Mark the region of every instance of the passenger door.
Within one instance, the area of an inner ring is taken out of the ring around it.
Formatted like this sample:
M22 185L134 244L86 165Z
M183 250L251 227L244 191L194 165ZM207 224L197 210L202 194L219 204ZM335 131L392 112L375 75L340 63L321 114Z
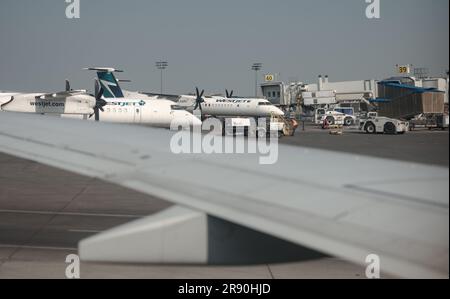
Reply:
M136 123L141 123L142 119L142 112L143 112L141 107L134 107L134 117L133 122Z

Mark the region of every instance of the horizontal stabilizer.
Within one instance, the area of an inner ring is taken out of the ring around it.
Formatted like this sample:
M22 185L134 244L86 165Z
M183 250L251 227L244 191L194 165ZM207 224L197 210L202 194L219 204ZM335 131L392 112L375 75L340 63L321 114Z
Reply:
M104 72L110 72L108 73L117 72L123 72L125 71L109 67L91 67L87 68L83 68L83 70L95 71Z

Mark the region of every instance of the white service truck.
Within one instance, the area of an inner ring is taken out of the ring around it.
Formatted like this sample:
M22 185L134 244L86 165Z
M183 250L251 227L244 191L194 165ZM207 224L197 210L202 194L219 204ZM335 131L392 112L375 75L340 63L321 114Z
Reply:
M409 123L404 121L399 120L386 117L382 117L378 116L378 113L374 112L369 112L365 117L360 118L360 130L365 132L369 134L373 134L380 133L395 135L396 134L402 134L406 133L409 129Z
M256 119L252 118L227 118L223 120L223 132L222 132L224 136L229 135L235 136L238 135L251 136L255 136L260 138L269 137L273 134L277 134L277 137L288 136L293 136L298 125L298 124L295 120L289 119L279 116L270 116L272 117L266 118L266 122L265 126L261 126L261 124L256 125Z
M329 125L336 125L351 126L357 123L357 118L352 114L344 113L344 108L335 108L332 110L328 110L321 108L320 108L316 110L315 115L316 124L322 125L325 120L327 121Z

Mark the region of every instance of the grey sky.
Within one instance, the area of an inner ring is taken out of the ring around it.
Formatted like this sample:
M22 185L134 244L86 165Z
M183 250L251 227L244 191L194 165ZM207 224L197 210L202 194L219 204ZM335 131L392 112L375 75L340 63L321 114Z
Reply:
M253 73L249 70L252 62L262 62L266 73L280 73L283 80L294 78L307 82L316 82L317 74L329 74L332 81L380 78L393 75L395 64L411 63L418 67L428 67L433 75L441 75L449 68L449 0L381 0L381 20L368 20L365 16L366 4L364 0L181 0L81 0L81 20L69 20L65 18L66 3L62 0L0 0L0 89L26 91L54 91L64 89L64 78L70 78L74 88L92 89L94 75L80 70L87 66L113 66L127 70L120 77L134 81L124 87L133 90L159 91L159 75L153 63L160 58L170 62L165 77L165 92L184 93L192 91L198 85L209 93L223 92L225 88L233 89L240 95L253 95Z

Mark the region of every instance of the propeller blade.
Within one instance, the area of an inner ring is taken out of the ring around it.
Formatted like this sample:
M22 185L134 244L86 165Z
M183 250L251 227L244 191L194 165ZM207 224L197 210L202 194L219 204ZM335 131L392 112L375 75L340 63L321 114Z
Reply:
M203 99L202 97L204 93L204 90L203 90L200 92L198 88L198 87L195 88L196 94L195 105L194 110L197 110L199 107L202 112L202 107L201 103L205 101Z
M100 119L100 117L99 108L95 107L97 108L94 108L95 117L95 121L97 121L97 123Z
M95 79L94 92L95 97L97 97L98 92L99 94L99 90L100 88L99 83L97 79Z
M105 100L101 99L97 102L98 109L99 108L103 113L104 111L103 107L107 105L107 102Z
M100 88L99 92L96 94L96 100L98 103L101 99L102 101L101 97L102 98L104 92L103 88Z
M99 98L101 98L102 97L104 93L104 89L102 88L100 88L99 94ZM106 104L106 101L105 102Z
M99 121L100 119L100 111L103 112L105 112L104 111L103 107L108 104L107 103L103 98L102 100L103 92L104 92L103 88L100 88L99 90L99 85L97 80L96 79L95 90L95 100L96 100L94 109L95 121ZM89 116L92 117L92 116L93 115Z

